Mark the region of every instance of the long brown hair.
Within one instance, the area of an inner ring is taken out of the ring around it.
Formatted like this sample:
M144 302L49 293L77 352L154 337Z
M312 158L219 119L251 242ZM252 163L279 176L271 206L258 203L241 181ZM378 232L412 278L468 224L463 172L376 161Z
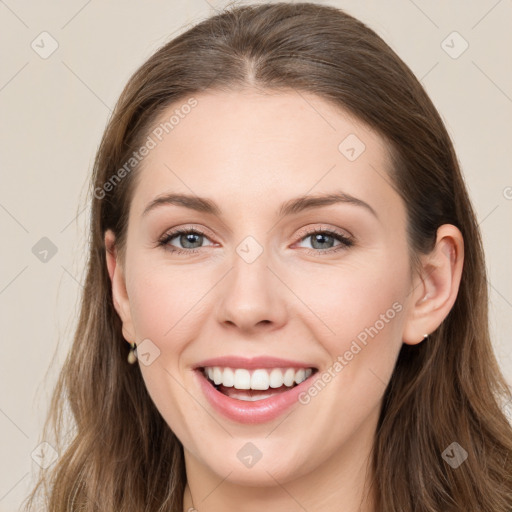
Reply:
M25 506L29 510L39 492L44 492L44 508L51 512L75 511L130 512L181 511L186 480L182 446L155 407L146 390L139 368L127 364L128 345L122 336L121 323L113 305L105 255L104 232L113 229L121 255L124 247L129 207L137 175L137 165L112 186L105 186L143 143L157 117L172 104L208 90L227 91L255 87L267 90L309 92L345 109L372 127L386 140L394 162L391 180L406 204L411 261L432 249L438 226L447 223L457 226L463 235L465 260L458 296L450 313L428 340L417 345L403 345L384 397L373 452L373 472L379 512L428 512L472 510L483 512L510 512L512 508L512 429L502 408L512 395L496 361L489 335L487 281L481 237L451 140L435 107L412 72L379 36L359 21L337 8L307 3L278 3L230 7L191 28L162 47L134 73L121 95L104 134L95 161L90 191L92 205L90 249L86 279L74 342L56 386L45 428L45 441L53 431L60 458L44 472ZM457 469L448 464L442 454L455 441L469 454Z

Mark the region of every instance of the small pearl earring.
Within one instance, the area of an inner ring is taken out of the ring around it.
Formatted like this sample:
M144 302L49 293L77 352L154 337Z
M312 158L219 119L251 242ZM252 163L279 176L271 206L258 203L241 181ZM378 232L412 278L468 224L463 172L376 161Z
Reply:
M428 334L424 334L423 337L424 340L427 340L429 336Z
M131 348L129 353L127 359L130 364L134 364L136 362L137 358L135 350L136 348L135 343L131 343Z

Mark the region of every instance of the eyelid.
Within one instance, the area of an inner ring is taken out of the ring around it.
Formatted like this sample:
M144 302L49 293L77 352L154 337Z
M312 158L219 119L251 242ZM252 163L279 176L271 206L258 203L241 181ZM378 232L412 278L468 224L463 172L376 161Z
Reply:
M301 239L308 235L317 233L318 232L328 232L343 237L347 239L355 240L355 237L348 230L330 226L330 225L320 223L318 226L318 224L313 227L307 227L303 229L306 230L299 235Z
M344 234L340 228L334 228L323 224L304 228L298 236L298 238L292 245L299 243L310 236L323 233L338 239L340 245L327 249L319 250L303 248L306 253L315 255L332 254L341 249L346 249L354 245L355 241L355 237L346 229ZM157 244L172 253L191 254L198 252L206 247L201 247L190 249L184 249L170 245L169 241L180 235L190 233L198 234L206 238L213 243L209 246L215 245L210 236L203 228L195 225L187 225L187 226L172 228L168 230L158 239Z
M328 227L330 226L317 226L313 228L306 228L306 231L301 233L297 241L292 245L294 246L313 235L318 234L326 234L338 240L339 244L327 249L320 250L316 250L313 248L301 248L308 255L316 257L326 257L334 255L341 251L346 250L355 245L356 239L352 234L345 230L345 234L338 228Z
M171 228L165 231L163 235L158 238L156 245L158 246L162 246L171 252L183 252L192 253L203 248L187 249L182 249L178 247L170 246L174 249L167 249L168 243L171 239L175 238L180 235L190 233L198 234L210 240L211 236L201 227L194 225L189 225L181 227L179 226L177 227Z
M197 225L191 224L190 225L180 226L179 225L175 227L167 229L158 239L159 241L168 237L171 236L173 237L184 232L195 232L209 238L212 236L209 231Z

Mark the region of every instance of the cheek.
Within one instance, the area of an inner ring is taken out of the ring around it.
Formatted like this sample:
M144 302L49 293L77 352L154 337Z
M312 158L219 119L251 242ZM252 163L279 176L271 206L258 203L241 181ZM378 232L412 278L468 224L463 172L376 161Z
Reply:
M293 287L299 297L307 297L307 307L317 315L311 318L309 327L331 362L338 361L334 388L344 392L344 400L366 397L358 406L379 400L383 382L387 383L391 376L402 341L405 305L404 300L409 289L409 276L407 259L397 254L374 259L371 265L362 262L333 269L328 272L323 269L311 274L307 281L303 279L294 281ZM357 402L345 404L349 407L358 407ZM345 394L350 389L352 393Z
M201 309L200 304L211 285L205 272L193 271L177 265L172 268L168 265L156 265L149 268L143 266L144 257L134 259L132 265L134 270L131 276L128 292L133 324L138 339L150 338L158 345L172 341L174 350L176 342L183 338L183 328L188 325L186 337L190 335L189 331L191 320Z
M202 409L194 411L194 407L199 407L185 390L188 376L180 365L184 351L191 340L199 337L202 323L197 318L201 310L201 299L208 290L208 282L198 273L166 265L148 266L148 258L141 255L132 258L132 271L128 285L128 292L133 324L138 342L149 339L152 344L147 344L151 357L150 364L145 365L142 355L140 361L140 368L148 393L162 416L180 440L191 443L189 425L185 418L195 417L195 429L203 419Z
M397 312L405 307L402 303L409 285L408 270L406 264L390 268L392 259L383 258L370 264L345 265L332 269L318 268L314 273L310 270L307 274L309 279L304 280L305 273L300 272L293 276L293 287L299 297L307 298L305 302L309 309L316 314L318 327L314 329L321 339L331 339L341 341L354 338L366 328L378 323L378 328L383 329L381 315L385 316L384 320L394 320ZM389 327L391 321L384 324Z
M404 262L396 267L393 258L383 258L371 266L361 265L339 269L323 276L319 273L298 291L297 296L308 297L307 306L319 316L312 319L309 325L328 357L326 365L321 374L322 383L310 387L301 398L301 404L314 408L319 422L330 424L333 438L342 439L348 436L366 421L369 414L376 413L386 387L391 377L402 342L401 334L403 327L405 306L404 299L407 293L409 280L408 267ZM389 271L392 265L395 271Z

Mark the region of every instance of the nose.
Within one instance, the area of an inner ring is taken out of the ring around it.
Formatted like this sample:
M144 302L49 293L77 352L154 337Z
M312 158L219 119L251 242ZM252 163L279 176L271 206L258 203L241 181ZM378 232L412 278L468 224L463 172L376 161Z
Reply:
M235 252L233 260L233 267L224 279L219 291L220 298L217 309L218 321L228 327L235 328L248 334L263 331L267 332L281 328L285 324L287 314L285 288L273 269L269 268L269 259L264 250L255 261L249 262Z

